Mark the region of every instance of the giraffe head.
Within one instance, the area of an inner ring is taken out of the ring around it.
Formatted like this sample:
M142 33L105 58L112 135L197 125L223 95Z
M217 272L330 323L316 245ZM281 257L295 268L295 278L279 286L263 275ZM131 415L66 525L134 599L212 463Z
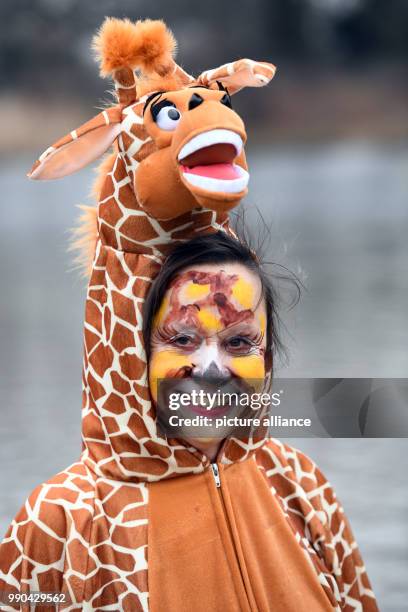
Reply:
M72 173L98 158L116 142L116 150L128 179L128 186L125 207L140 208L151 217L158 219L170 219L199 207L221 212L231 210L246 195L249 176L244 149L246 134L243 121L232 108L231 96L245 86L264 86L274 77L275 68L272 64L244 59L203 72L196 79L186 73L173 59L176 44L173 36L162 21L145 20L136 22L107 18L93 42L100 63L102 76L110 76L114 81L118 104L104 110L90 121L68 134L46 150L33 167L29 176L34 179L58 178Z

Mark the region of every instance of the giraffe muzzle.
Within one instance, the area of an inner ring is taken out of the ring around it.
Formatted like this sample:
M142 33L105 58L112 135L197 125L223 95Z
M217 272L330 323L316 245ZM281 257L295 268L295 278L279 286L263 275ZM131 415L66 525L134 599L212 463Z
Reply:
M211 129L195 135L181 146L177 156L181 177L187 188L194 192L196 190L204 195L213 195L222 197L226 194L240 198L245 194L249 179L249 173L240 165L236 161L243 151L243 141L240 135L232 130L224 129Z

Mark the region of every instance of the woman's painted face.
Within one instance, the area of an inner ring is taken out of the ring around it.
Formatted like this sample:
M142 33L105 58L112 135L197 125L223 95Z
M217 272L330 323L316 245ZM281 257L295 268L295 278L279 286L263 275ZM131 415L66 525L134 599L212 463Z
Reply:
M204 376L208 373L215 374L218 378L265 379L266 312L260 279L241 264L231 264L203 265L187 268L172 280L154 320L151 339L151 356L149 366L149 382L153 399L157 402L157 381L162 379Z

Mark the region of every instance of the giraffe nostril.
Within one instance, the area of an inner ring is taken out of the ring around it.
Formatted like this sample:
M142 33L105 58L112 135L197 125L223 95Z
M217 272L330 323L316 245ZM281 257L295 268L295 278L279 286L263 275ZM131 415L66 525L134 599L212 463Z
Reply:
M195 93L191 96L188 107L190 111L191 110L192 110L198 106L204 101L202 97L199 95Z

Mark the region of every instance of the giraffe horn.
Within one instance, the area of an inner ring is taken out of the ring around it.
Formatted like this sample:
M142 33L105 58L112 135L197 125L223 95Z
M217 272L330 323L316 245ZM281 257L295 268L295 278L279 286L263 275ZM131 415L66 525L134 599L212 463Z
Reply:
M138 70L145 74L155 73L161 76L168 75L174 69L175 63L173 58L176 48L176 42L172 33L161 20L141 20L134 23L127 19L106 18L93 41L93 48L99 61L101 76L105 77L109 75L113 77L119 101L124 104L129 104L137 99L137 80L134 71Z
M173 68L173 76L183 85L188 85L193 82L195 82L195 79L182 68L173 60L174 67Z
M126 107L137 100L137 91L135 73L131 68L125 67L114 71L112 76L115 86L116 95L120 104Z

